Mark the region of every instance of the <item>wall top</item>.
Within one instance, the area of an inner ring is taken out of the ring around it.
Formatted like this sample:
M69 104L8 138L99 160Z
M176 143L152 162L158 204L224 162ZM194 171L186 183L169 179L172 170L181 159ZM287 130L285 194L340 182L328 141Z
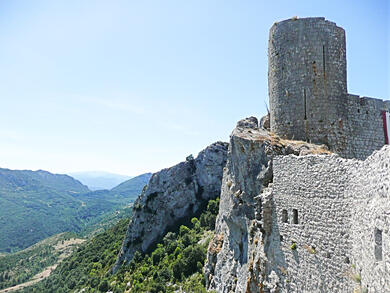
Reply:
M279 22L276 22L272 25L271 30L276 26L289 24L292 23L322 23L320 22L325 23L328 25L332 25L338 27L335 22L330 21L325 19L325 17L312 17L300 18L296 16L293 17ZM339 28L343 29L340 27L339 27Z

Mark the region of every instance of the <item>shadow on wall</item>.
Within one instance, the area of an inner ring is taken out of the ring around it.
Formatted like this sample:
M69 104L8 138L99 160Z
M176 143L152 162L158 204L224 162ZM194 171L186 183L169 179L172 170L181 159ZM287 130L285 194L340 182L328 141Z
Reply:
M292 249L294 258L296 263L299 264L299 256L296 250L296 243L294 242L288 243L289 240L284 238L281 234L279 226L277 211L276 211L274 199L272 197L272 228L271 233L267 233L266 236L264 248L266 254L270 260L270 266L266 268L266 273L267 279L265 280L269 283L273 283L277 280L270 279L271 274L272 270L276 272L280 279L278 283L283 284L283 288L285 288L289 293L290 289L290 284L291 278L289 275L288 266L286 260L286 256L282 249L282 246L288 246ZM284 211L282 217L283 222L287 223L288 221L287 209L285 213Z

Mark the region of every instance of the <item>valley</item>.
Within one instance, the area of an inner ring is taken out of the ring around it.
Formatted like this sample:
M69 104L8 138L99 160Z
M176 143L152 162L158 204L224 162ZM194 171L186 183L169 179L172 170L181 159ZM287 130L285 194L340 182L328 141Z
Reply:
M49 276L52 271L57 267L60 262L71 254L85 239L78 238L75 234L66 232L58 234L44 240L26 249L10 255L6 255L0 258L0 292L12 292L34 284Z
M125 207L129 205L138 195L150 177L150 174L141 175L129 180L122 191L110 190L91 191L78 181L69 176L54 174L42 170L36 171L0 169L0 253L12 253L28 247L39 241L58 233L69 231L80 233L90 232L109 218L121 216L121 211L126 211Z
M131 215L131 210L132 201L139 195L151 176L150 173L140 175L124 182L115 188L108 190L91 191L78 181L69 176L54 174L41 170L37 171L0 169L0 221L2 225L0 229L0 246L1 250L0 261L0 292L8 292L17 291L35 284L50 276L51 272L80 245L119 222L128 219Z

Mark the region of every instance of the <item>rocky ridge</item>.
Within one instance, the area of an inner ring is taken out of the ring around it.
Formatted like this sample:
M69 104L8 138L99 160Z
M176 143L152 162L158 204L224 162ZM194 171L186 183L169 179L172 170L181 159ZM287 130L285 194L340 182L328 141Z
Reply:
M267 252L268 248L267 241L267 236L270 232L272 223L272 215L271 198L273 175L273 158L280 155L330 154L325 146L314 145L300 141L284 140L263 129L258 127L258 121L254 116L239 121L230 138L227 162L223 175L221 190L221 196L219 213L216 224L215 238L210 242L205 269L206 285L209 290L213 289L219 292L259 292L268 292L275 288L278 276L272 274L266 277L267 265Z
M228 144L223 142L216 142L200 152L195 159L191 156L187 157L186 161L180 163L170 168L164 169L152 175L150 181L134 204L133 213L126 235L116 262L113 268L113 272L116 272L122 264L130 261L137 250L143 253L148 251L153 244L166 234L169 228L176 226L181 221L192 218L210 199L214 199L220 195L223 170L226 163Z

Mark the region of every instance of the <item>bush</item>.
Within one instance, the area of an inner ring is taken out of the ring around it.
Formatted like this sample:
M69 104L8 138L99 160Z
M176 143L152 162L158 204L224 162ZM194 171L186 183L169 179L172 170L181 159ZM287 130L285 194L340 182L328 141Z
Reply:
M184 273L183 268L184 270L185 264L182 259L178 259L173 263L172 267L173 277L177 280L181 280Z
M184 236L186 234L190 232L190 230L187 226L181 225L180 228L180 236Z
M151 255L153 265L156 265L161 261L165 254L165 251L161 244L159 244L157 249L152 253L152 257Z
M99 285L98 289L99 289L100 292L107 292L109 288L109 285L107 280L103 280Z

